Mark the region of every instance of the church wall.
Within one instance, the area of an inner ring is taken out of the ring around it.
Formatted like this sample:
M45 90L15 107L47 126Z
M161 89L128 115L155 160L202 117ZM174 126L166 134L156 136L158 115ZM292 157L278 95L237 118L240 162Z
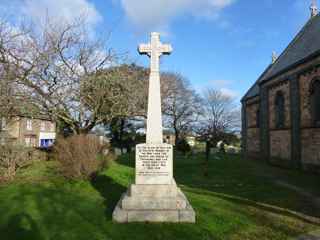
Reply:
M311 83L314 78L318 76L320 76L320 68L317 68L308 73L304 74L305 75L300 76L299 81L300 88L301 104L300 108L301 116L301 127L304 128L308 128L313 127L312 124L311 108L310 101L310 89Z
M270 157L271 157L270 161L275 164L279 165L288 166L290 165L291 153L291 131L289 130L277 130L273 131L270 131Z
M258 158L260 154L260 129L256 128L251 128L247 130L247 148L248 156L255 158Z
M290 101L290 85L289 81L285 81L277 85L273 86L269 89L269 125L270 157L270 161L275 164L280 165L288 166L291 158L291 130ZM276 95L278 91L282 91L285 99L285 117L284 128L280 129L276 129L276 118L275 103Z
M300 90L301 105L300 106L301 130L301 159L302 167L307 170L318 172L320 172L320 128L314 128L312 121L311 109L310 98L310 88L312 80L316 77L320 75L320 68L318 67L300 76L299 80Z
M301 135L301 142L302 146L301 151L301 155L302 167L306 170L307 170L320 173L320 129L314 129L310 128L308 129L303 129Z
M285 124L284 129L289 129L291 126L290 106L290 90L289 81L286 81L282 83L269 89L269 126L271 131L275 130L276 128L276 120L275 101L277 92L280 91L284 94L285 102Z
M258 158L260 153L260 130L257 125L257 112L259 108L259 99L257 98L253 98L255 99L248 100L246 106L246 122L247 130L246 128L247 134L246 132L247 139L246 144L246 148L248 156L254 158Z
M259 103L257 102L253 103L250 103L252 104L247 103L247 112L246 110L247 118L246 116L247 124L247 128L256 128L257 126L257 112L259 108Z
M259 142L260 154L263 159L278 165L283 165L302 168L309 171L316 171L320 173L320 128L315 128L312 123L310 108L309 95L310 83L315 76L320 76L320 56L304 63L265 82L260 87L260 98L259 103L261 103L261 125L258 131L251 125L254 121L249 119L254 119L253 114L255 107L247 108L250 103L246 100L246 118L245 125L249 124L246 129L246 140L247 153L253 152L257 147ZM281 129L276 129L275 122L275 98L277 90L282 90L285 98L285 127ZM295 107L296 105L296 109L291 109L291 101ZM260 134L260 141L255 140ZM265 88L265 94L262 93Z

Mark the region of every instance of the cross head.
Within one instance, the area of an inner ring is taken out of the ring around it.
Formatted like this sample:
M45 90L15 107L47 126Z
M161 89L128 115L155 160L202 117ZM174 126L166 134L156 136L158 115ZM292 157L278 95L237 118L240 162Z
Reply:
M160 41L160 34L156 32L152 32L154 33L151 33L151 42L148 44L140 44L138 50L140 54L144 54L149 56L151 58L150 67L150 71L153 72L159 72L159 70L160 58L162 54L168 55L172 52L172 48L170 44L162 44Z

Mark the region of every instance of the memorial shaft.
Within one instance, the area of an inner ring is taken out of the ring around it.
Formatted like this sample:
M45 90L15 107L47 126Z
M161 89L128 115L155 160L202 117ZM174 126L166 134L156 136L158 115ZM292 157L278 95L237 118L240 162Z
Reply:
M135 183L131 184L126 193L122 195L113 213L113 220L118 223L137 222L175 222L194 223L196 215L191 205L179 187L177 186L173 176L173 146L163 142L162 135L162 125L161 102L160 79L159 60L161 55L168 54L172 51L171 45L161 44L159 33L151 33L151 43L138 45L140 54L147 54L150 58L150 70L147 125L147 140L146 144L140 144L136 145L135 178Z
M159 33L151 33L151 44L141 44L139 47L139 54L147 54L150 58L150 70L149 83L148 104L147 117L147 121L146 144L159 144L163 143L162 121L161 102L160 72L160 68L159 64L161 55L164 54L170 54L172 50L172 46L160 43L160 37Z

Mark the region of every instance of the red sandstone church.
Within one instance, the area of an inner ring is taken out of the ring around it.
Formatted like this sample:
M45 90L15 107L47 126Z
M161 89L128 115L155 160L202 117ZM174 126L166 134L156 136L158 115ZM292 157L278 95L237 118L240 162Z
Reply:
M255 157L279 165L320 172L320 15L315 4L311 5L311 18L280 56L276 59L274 57L272 62L245 95L242 100L242 131L244 154L249 157Z

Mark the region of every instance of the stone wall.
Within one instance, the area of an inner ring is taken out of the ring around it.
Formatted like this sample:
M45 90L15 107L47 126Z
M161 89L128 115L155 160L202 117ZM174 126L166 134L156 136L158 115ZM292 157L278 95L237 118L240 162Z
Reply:
M13 118L9 120L7 120L7 125L5 129L7 136L12 139L18 139L19 137L19 128L20 124L19 122L19 118L15 117L16 118Z
M35 147L38 146L39 136L40 132L42 131L41 128L41 124L44 123L45 123L45 128L43 132L55 132L55 124L51 122L47 120L35 119L21 118L20 120L19 141L23 144L25 144L25 138L32 138L32 141L36 141L35 142L31 144ZM27 122L28 120L32 120L32 130L28 130L27 126Z
M277 130L273 131L270 131L270 156L273 163L280 165L288 165L290 161L291 157L291 131L289 130Z
M302 64L291 70L284 72L272 79L262 84L260 92L261 96L259 103L261 103L261 118L260 131L256 131L255 122L257 105L246 104L250 106L246 108L246 122L247 128L246 132L247 152L254 152L258 145L261 150L261 155L264 159L268 159L273 163L280 165L289 165L292 167L302 167L307 170L316 171L320 172L320 128L316 128L313 124L311 115L310 102L310 84L315 77L320 76L320 56ZM280 129L276 129L275 101L276 95L279 90L283 92L285 100L285 126ZM291 101L292 105L296 109L291 109ZM257 141L260 134L261 140ZM297 96L298 92L300 96Z
M312 121L310 95L310 89L312 81L315 77L319 77L320 75L320 68L316 68L318 69L315 69L310 72L300 76L299 80L300 90L301 103L300 107L301 117L301 126L302 128L306 128L313 127Z
M259 105L256 101L255 103L249 104L247 105L246 114L247 128L256 128L257 126L257 112L259 108Z
M301 159L302 167L307 170L311 171L320 172L320 128L316 128L313 126L311 109L310 94L310 90L311 84L313 79L320 76L320 67L313 69L299 78L301 106L300 105L301 128Z
M260 129L258 128L251 128L247 129L247 153L249 157L258 158L260 154Z
M289 81L285 81L269 89L269 100L268 98L269 104L269 126L271 130L277 129L276 128L276 120L275 101L277 92L280 91L283 93L285 100L285 124L284 128L287 129L291 127L290 105L290 90Z
M289 81L285 81L280 83L269 88L269 97L268 101L269 109L269 132L270 160L271 162L278 165L285 166L289 165L291 157L291 131L290 126L291 128L290 95L290 85ZM284 114L285 118L284 127L281 129L276 129L276 118L275 101L278 90L283 93L285 101L285 112Z
M311 170L311 171L320 172L320 128L316 129L310 129L303 129L301 133L301 146L302 144L301 151L302 165L304 169Z
M246 149L248 157L257 158L259 157L260 151L260 130L257 125L257 112L260 106L259 102L259 98L256 97L247 101L246 108L246 132L247 130L246 135L247 139L246 144Z

